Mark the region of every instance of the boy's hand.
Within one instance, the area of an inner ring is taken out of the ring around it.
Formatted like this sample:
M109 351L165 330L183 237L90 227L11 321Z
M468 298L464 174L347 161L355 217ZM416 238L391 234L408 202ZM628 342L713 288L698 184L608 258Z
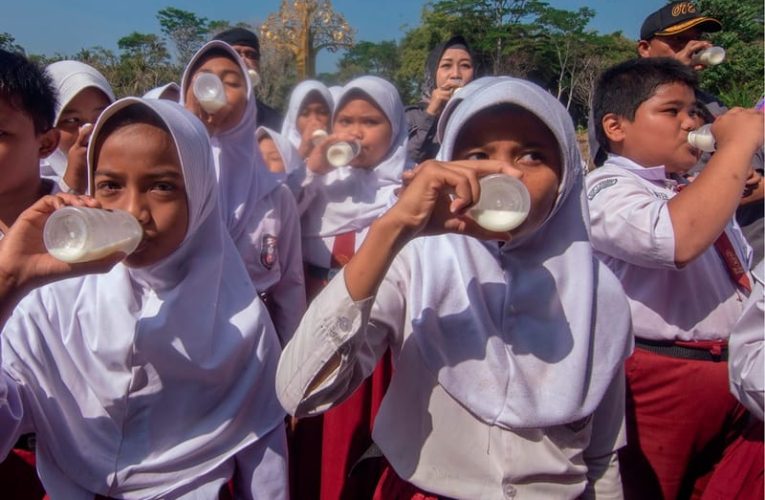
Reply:
M748 154L753 154L763 146L763 137L765 130L763 123L763 112L752 109L736 107L717 117L712 126L712 132L715 138L717 152L728 146L745 149Z
M99 203L92 198L60 193L53 196L45 196L23 212L19 216L0 243L0 282L12 284L14 288L24 293L33 288L58 280L83 274L105 272L112 268L115 264L124 258L124 254L117 253L96 261L72 264L59 261L47 253L43 240L43 228L49 216L56 210L67 205L93 207L100 207Z
M473 236L478 238L508 241L511 237L508 232L494 232L484 229L466 214L467 209L476 203L480 196L479 178L490 174L501 173L516 176L517 171L504 162L488 160L467 160L451 162L440 162L431 160L418 165L415 169L404 174L404 187L399 193L399 200L383 217L395 220L397 224L405 228L408 237L453 232Z
M93 124L87 123L79 127L78 137L68 152L68 157L67 167L64 176L64 181L75 193L84 193L87 188L87 151L90 138L94 128Z

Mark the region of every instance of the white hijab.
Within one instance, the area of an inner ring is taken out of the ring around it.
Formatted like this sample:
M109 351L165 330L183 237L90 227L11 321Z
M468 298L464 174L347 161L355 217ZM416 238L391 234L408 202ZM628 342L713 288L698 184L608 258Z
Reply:
M107 274L70 279L33 291L20 305L2 333L4 365L24 386L26 411L30 412L38 436L37 449L38 467L45 486L54 485L62 498L79 498L88 493L160 497L217 468L240 451L283 424L283 412L275 396L274 379L280 348L274 329L218 214L214 169L206 129L191 113L172 101L126 98L110 106L97 121L89 151L92 191L93 146L103 126L120 108L139 106L155 112L171 131L181 161L188 201L189 226L184 240L176 251L156 264L138 269L119 264ZM108 489L116 478L117 490Z
M415 279L423 287L410 295L413 334L427 367L434 373L443 389L485 423L505 428L544 427L577 421L592 414L631 349L632 340L628 305L617 279L594 256L589 240L589 221L578 148L571 119L562 105L547 92L528 81L499 77L466 96L447 123L438 160L451 160L458 134L479 111L504 103L516 104L534 113L552 132L561 148L562 178L556 203L546 221L535 232L503 246L455 234L414 240L424 261Z
M325 175L317 177L304 191L304 195L311 198L311 203L301 220L304 237L326 237L359 230L368 226L389 207L395 189L400 186L402 173L410 164L406 153L408 130L403 106L396 88L386 80L373 76L362 76L348 83L340 95L335 110L335 116L350 95L360 92L367 96L383 111L392 128L391 141L386 154L379 164L372 169L347 167L337 168Z
M256 129L256 140L259 141L266 136L270 137L274 143L282 159L286 171L280 177L284 178L294 171L304 167L304 162L297 150L284 136L264 126L261 126Z
M247 107L240 122L231 129L210 138L212 148L219 187L219 199L222 215L232 238L236 241L243 237L259 201L279 186L280 178L268 170L260 152L256 139L256 105L246 67L239 56L230 45L217 39L204 44L191 59L187 66L182 79L181 101L183 105L187 91L191 83L191 70L199 59L211 50L216 49L226 51L238 65L243 74L247 89Z
M166 84L152 89L146 92L143 96L143 98L148 99L163 99L166 92L173 91L180 92L180 88L177 83L171 82Z
M282 125L281 134L290 141L290 143L298 150L302 141L302 136L297 127L297 120L300 114L301 108L305 100L312 92L316 92L323 98L327 105L331 114L334 108L334 102L333 97L327 87L321 82L314 80L306 80L299 83L293 90L290 96L287 113Z
M111 103L116 99L110 85L104 76L96 69L82 62L71 60L63 60L51 64L46 67L46 72L52 80L58 96L55 111L54 126L57 126L62 113L65 108L80 92L87 88L96 88L103 92ZM43 161L42 175L63 177L65 173L68 162L67 152L58 148Z

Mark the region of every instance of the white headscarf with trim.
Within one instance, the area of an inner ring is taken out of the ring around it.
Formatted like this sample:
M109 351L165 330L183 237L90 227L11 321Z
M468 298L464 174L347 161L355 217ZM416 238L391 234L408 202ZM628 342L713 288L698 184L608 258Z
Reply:
M89 150L89 167L94 168L94 146L104 125L118 110L135 105L158 115L170 131L180 158L187 194L189 222L186 238L171 255L145 268L130 268L118 263L108 274L69 279L33 291L19 306L2 333L3 366L24 386L25 410L30 413L37 435L38 470L46 487L66 498L92 497L94 493L119 497L162 498L216 469L240 451L282 425L284 413L275 396L274 379L280 348L274 329L219 216L213 165L206 129L191 113L171 101L125 98L105 110L95 127Z
M562 168L558 197L546 221L534 232L504 245L453 234L415 240L421 262L414 267L412 281L422 286L409 296L414 336L426 366L434 373L443 389L484 423L505 428L545 427L573 422L592 415L631 349L632 343L629 309L617 278L594 256L589 240L589 218L578 147L572 121L563 106L546 91L527 81L511 78L496 78L467 94L448 119L438 160L451 160L458 135L480 111L510 102L532 112L551 130L561 150Z
M294 171L304 167L304 162L297 150L283 135L271 129L264 126L259 126L256 131L256 140L259 141L266 136L270 137L274 143L281 157L286 171L280 177L284 178Z
M286 116L283 122L281 132L282 136L288 139L295 148L299 149L302 142L302 136L297 127L297 120L300 114L300 111L306 98L313 92L318 93L326 103L331 114L334 108L334 100L328 88L321 82L314 80L306 80L301 82L295 87L291 93Z

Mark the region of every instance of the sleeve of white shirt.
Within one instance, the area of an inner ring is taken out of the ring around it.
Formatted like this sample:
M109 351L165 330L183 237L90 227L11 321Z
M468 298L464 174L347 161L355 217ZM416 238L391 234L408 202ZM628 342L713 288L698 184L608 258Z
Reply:
M296 204L292 195L286 186L280 186L277 192L281 226L277 243L278 247L277 254L280 261L279 266L281 273L279 280L269 291L273 300L274 310L273 321L283 346L290 340L306 308L306 301L301 244L300 221Z
M765 291L763 287L763 263L761 262L753 272L755 279L755 285L745 306L741 317L734 327L729 338L729 360L728 365L729 371L730 389L739 401L762 421L765 404L765 353L764 349L765 339Z
M303 416L324 412L345 399L372 373L379 360L403 330L404 304L404 282L399 278L401 269L396 269L397 258L380 287L376 296L354 302L349 295L345 283L344 271L337 274L322 292L313 300L292 339L285 348L281 356L276 376L277 394L284 408L292 415ZM323 368L339 355L339 364L320 384L309 391L309 387Z
M675 260L675 236L667 205L667 200L655 195L642 180L627 172L620 172L618 167L602 167L589 174L586 178L591 228L591 240L594 250L636 266L659 269L676 269Z

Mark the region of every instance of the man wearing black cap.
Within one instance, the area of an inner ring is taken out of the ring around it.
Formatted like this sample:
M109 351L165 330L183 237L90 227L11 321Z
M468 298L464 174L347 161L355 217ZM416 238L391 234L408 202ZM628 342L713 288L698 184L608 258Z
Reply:
M214 39L223 41L231 45L240 56L247 67L257 73L259 71L260 47L258 38L252 31L242 28L237 27L222 32L216 35ZM264 126L276 130L281 130L283 118L277 111L256 98L257 117L256 122L258 126ZM253 89L257 83L253 82Z

